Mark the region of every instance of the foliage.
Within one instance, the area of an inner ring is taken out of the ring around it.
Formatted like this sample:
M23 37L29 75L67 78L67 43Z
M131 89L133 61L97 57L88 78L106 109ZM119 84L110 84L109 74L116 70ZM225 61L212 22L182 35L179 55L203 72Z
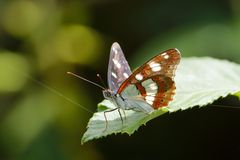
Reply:
M201 107L211 103L220 97L225 97L230 94L234 94L240 91L240 65L227 61L223 60L219 60L207 57L205 58L183 58L178 68L175 79L176 83L176 94L173 101L169 105L168 107L161 108L149 114L144 113L140 112L130 111L125 111L126 115L126 120L125 118L123 122L123 126L118 111L114 111L107 114L108 123L107 130L105 130L106 122L104 116L104 111L100 111L94 114L90 120L88 125L88 129L84 135L82 139L82 143L90 140L95 138L99 138L114 133L126 133L130 135L135 131L142 125L145 124L152 119L157 117L165 113L188 109L197 106ZM113 108L117 107L110 102L106 100L99 104L99 107L105 106L109 108Z

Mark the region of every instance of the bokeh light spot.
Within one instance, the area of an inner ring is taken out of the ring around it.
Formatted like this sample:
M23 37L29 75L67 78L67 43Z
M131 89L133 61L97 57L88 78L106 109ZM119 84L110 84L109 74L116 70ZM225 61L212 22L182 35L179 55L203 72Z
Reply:
M12 92L20 90L23 86L27 80L27 77L23 75L27 75L29 72L29 66L27 62L22 56L8 52L3 52L1 53L0 54L0 92Z
M44 13L39 5L32 1L12 1L12 2L8 4L8 6L4 9L1 22L6 31L11 34L19 37L28 35L35 31L38 26L39 26L43 19Z
M76 25L72 25L70 26L66 26L61 28L57 34L54 41L54 48L56 55L60 57L63 60L69 62L85 64L93 62L98 58L97 54L101 53L101 40L100 36L97 32L90 28L84 26Z

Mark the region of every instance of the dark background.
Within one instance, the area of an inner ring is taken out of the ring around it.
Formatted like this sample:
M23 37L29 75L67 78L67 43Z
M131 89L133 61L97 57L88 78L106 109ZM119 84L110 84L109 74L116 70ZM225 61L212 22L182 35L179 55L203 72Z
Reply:
M201 108L196 107L191 109L161 116L149 122L132 135L113 135L81 145L81 139L88 121L92 114L84 110L81 106L71 103L69 99L94 112L99 102L103 99L101 89L66 74L67 71L72 71L90 80L100 83L95 74L100 73L104 80L106 79L107 68L110 46L115 41L119 42L132 69L138 66L161 51L171 48L178 48L181 52L183 57L196 56L210 56L240 63L240 3L236 0L202 0L196 1L184 0L180 1L154 0L147 1L139 0L67 0L18 0L6 1L2 0L0 4L0 160L14 159L27 160L58 159L62 160L77 159L95 160L100 159L173 159L240 159L240 140L239 119L240 109L227 108L228 105L239 107L238 98L231 96L214 103L225 107L210 106Z

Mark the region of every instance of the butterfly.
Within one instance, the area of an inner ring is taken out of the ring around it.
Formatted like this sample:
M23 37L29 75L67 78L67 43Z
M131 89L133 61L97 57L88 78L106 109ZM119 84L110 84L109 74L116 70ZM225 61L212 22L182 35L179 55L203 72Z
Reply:
M155 110L162 107L167 106L169 102L173 100L176 88L174 80L175 72L176 68L180 61L181 57L180 52L176 49L170 49L163 52L157 55L132 72L131 71L127 61L119 44L117 42L113 43L111 48L109 61L108 68L108 89L103 90L103 97L113 103L116 108L104 111L104 115L106 122L106 128L107 126L107 120L106 113L116 110L118 110L123 124L123 119L120 112L120 109L125 110L131 110L138 111L146 113L150 113Z

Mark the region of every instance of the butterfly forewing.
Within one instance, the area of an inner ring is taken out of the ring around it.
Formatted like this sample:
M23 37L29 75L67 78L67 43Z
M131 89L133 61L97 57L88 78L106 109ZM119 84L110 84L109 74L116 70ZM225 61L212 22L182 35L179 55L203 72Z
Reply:
M126 60L124 56L123 52L118 43L114 42L111 48L109 61L108 70L108 83L109 89L115 93L116 93L121 84L130 76L132 72L131 71L127 61Z
M176 49L170 49L154 57L136 70L129 78L125 80L119 88L117 93L122 94L127 94L128 99L141 99L151 106L155 109L160 107L167 106L170 101L175 93L175 84L173 79L175 73L176 67L179 63L180 59L180 52ZM129 87L134 87L138 90L138 94L130 94L126 92Z

